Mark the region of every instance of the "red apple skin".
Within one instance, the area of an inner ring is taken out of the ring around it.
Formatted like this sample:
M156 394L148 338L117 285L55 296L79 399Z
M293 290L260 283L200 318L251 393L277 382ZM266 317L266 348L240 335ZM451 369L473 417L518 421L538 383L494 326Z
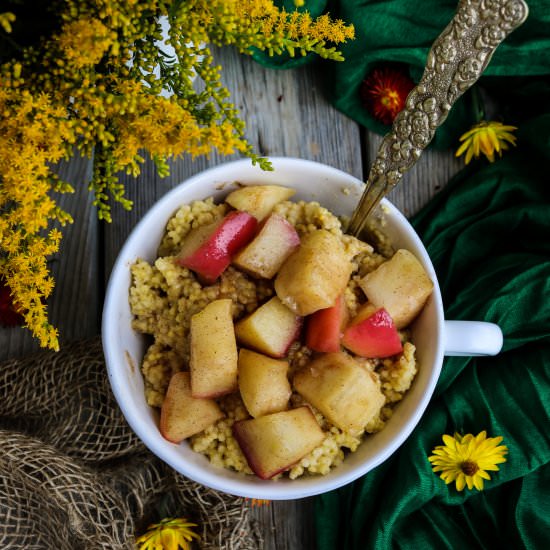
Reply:
M272 213L267 219L262 222L256 237L233 258L233 262L236 266L255 277L270 279L274 277L286 259L300 244L300 238L294 226L283 217Z
M399 334L391 317L383 307L376 310L373 314L355 324L352 322L345 330L342 339L343 346L357 355L368 358L385 358L400 353L403 349Z
M239 445L252 471L261 479L270 479L279 473L287 470L322 443L326 435L320 427L311 410L308 406L302 406L294 409L266 415L252 419L236 421L232 427L233 434Z
M234 254L254 238L258 223L255 217L243 211L231 211L218 224L214 224L212 233L205 240L199 239L198 247L187 251L185 244L177 260L178 264L191 270L198 274L205 283L212 284L223 272L229 265Z
M349 316L343 294L337 298L335 305L315 312L306 318L306 346L314 351L328 353L332 353L340 351L341 347L341 340L343 331L348 322Z

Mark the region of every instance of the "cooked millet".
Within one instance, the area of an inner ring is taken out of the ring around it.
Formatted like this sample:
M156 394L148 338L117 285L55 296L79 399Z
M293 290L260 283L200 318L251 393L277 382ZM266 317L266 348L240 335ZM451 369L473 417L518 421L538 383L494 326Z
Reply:
M133 326L135 330L152 336L153 340L144 357L142 365L147 402L154 407L161 407L170 378L176 371L188 369L189 355L189 329L191 316L201 310L211 301L222 298L230 298L233 303L233 317L238 319L254 310L274 294L272 281L254 279L230 266L214 285L202 286L191 271L178 265L175 260L185 237L192 228L211 223L224 215L228 209L224 204L216 205L211 198L180 207L168 223L158 253L158 257L152 265L139 258L131 267L132 283L130 291L130 306L134 315ZM317 203L284 201L276 206L274 211L292 223L300 235L319 229L326 229L340 238L355 270L344 295L351 317L365 298L357 283L358 279L381 264L387 258L373 250L371 245L344 234L339 219ZM240 448L232 434L232 427L235 421L250 417L237 393L217 399L226 416L189 440L192 449L207 456L213 464L248 474L252 473ZM401 399L410 386L416 373L415 350L414 345L405 340L403 353L396 357L383 360L360 359L359 363L377 376L386 401L379 413L365 428L365 433L373 433L382 429L393 412L393 404ZM342 431L329 423L320 413L310 406L326 436L322 444L304 457L286 473L291 479L308 474L324 475L344 460L346 453L355 451L364 439ZM289 377L291 381L295 371L305 366L313 354L304 344L296 343L288 351ZM303 405L304 399L294 392L289 403L291 407ZM382 251L388 254L391 248L383 246Z

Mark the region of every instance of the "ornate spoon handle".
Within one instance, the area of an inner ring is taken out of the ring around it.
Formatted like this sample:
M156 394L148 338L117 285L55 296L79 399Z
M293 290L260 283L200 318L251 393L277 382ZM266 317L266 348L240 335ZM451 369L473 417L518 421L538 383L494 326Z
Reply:
M384 137L370 171L364 192L350 220L347 233L358 236L364 228L367 218L380 201L400 180L405 172L413 166L432 139L437 128L443 123L456 100L477 81L487 66L498 45L527 18L528 8L524 0L461 0L454 17L433 44L428 54L425 70L420 81L407 97L406 106L395 119L391 131Z

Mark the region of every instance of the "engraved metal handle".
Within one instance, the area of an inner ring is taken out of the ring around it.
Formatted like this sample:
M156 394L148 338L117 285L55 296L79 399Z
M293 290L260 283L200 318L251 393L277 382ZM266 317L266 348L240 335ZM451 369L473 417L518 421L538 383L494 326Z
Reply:
M384 137L370 171L364 192L350 220L347 233L358 236L364 228L368 217L381 200L400 180L405 172L413 166L432 139L437 128L443 123L456 100L479 79L499 44L514 30L524 22L528 14L527 4L522 0L461 0L454 17L434 43L428 54L425 70L419 83L408 95L405 108L399 113L393 123L392 130Z

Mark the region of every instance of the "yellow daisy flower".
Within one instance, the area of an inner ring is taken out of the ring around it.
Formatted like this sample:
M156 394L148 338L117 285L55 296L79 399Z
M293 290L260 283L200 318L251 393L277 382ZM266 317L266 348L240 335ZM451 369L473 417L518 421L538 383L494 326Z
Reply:
M150 525L146 533L140 536L136 541L139 550L180 550L191 550L190 542L194 539L200 539L200 536L191 529L198 524L188 522L186 518L165 518L160 523Z
M473 156L478 159L482 152L490 162L494 162L495 152L502 157L502 151L509 149L508 143L516 146L516 137L511 133L518 128L510 125L503 125L502 123L493 121L482 121L474 126L460 137L462 144L456 152L456 158L466 153L465 164L469 164Z
M442 436L444 444L434 448L431 455L428 459L431 463L434 472L441 472L440 477L448 484L455 481L457 491L462 491L466 485L470 489L483 490L483 480L491 480L490 476L486 471L499 471L497 464L507 461L504 456L509 451L505 445L500 445L502 437L487 438L486 430L475 436L471 434L462 435L455 433L453 437L446 434Z

